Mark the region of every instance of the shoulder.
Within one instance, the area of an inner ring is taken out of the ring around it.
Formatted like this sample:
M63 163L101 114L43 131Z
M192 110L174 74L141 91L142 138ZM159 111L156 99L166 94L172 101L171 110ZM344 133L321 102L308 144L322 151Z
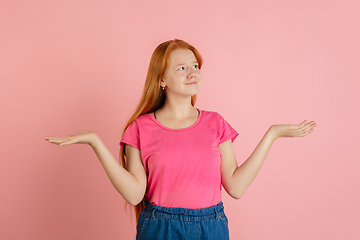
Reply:
M139 122L149 120L151 116L151 113L146 113L144 114L143 114L137 117L136 120L137 121L141 121Z
M222 115L217 112L213 111L210 111L202 110L203 112L203 118L204 122L207 122L208 124L220 127L221 129L228 128L228 127L232 128L228 122L225 119Z
M218 120L222 121L223 119L223 117L217 112L213 111L201 110L202 111L202 115L203 119L210 121L220 121Z
M151 129L153 129L156 124L154 124L153 115L152 117L151 113L147 113L139 116L129 124L127 128L129 128L135 130L139 132L145 132Z
M150 119L151 121L150 113L146 114L144 114L137 117L130 125L140 125L149 121Z

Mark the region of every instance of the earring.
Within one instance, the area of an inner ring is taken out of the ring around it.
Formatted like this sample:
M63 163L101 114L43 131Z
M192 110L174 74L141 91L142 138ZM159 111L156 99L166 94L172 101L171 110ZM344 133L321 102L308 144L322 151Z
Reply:
M162 88L163 92L165 88L163 86Z

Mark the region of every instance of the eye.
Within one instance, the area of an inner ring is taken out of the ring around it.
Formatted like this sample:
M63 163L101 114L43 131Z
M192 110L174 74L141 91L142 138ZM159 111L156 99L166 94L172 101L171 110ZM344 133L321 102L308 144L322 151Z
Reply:
M199 68L198 64L196 64L192 67L195 68Z
M181 67L177 70L184 70L185 68L184 67Z

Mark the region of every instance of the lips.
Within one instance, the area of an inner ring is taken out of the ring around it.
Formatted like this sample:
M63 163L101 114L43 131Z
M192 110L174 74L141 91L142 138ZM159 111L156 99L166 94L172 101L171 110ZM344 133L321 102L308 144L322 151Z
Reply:
M197 83L197 81L193 81L191 82L185 84L187 85L193 85Z

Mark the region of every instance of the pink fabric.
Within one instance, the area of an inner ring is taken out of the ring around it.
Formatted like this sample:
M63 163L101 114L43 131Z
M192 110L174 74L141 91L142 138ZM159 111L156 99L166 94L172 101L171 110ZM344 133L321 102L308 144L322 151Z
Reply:
M171 129L162 125L150 114L146 114L138 117L126 130L120 143L121 147L129 144L140 150L142 159L148 178L146 194L146 198L150 203L166 207L172 207L193 208L193 209L210 207L220 202L221 198L221 175L220 168L221 158L218 148L219 144L230 139L234 141L238 134L223 118L222 116L215 112L200 110L197 121L190 127L179 129Z

